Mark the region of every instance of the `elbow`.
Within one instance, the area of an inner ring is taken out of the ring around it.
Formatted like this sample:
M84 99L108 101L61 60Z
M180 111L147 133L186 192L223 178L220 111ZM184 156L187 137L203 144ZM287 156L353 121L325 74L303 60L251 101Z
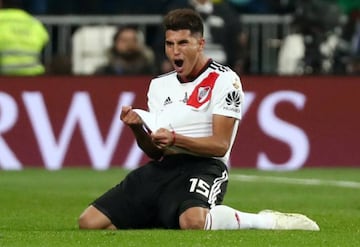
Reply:
M225 156L225 155L227 152L230 146L231 145L227 142L222 142L224 143L219 143L219 145L217 147L217 153L216 151L214 156L217 157L221 157Z

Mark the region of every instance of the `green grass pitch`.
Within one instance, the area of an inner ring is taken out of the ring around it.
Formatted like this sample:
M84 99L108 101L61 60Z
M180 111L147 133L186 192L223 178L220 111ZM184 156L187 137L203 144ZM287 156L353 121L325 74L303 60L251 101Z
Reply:
M65 168L59 171L49 171L42 169L26 169L22 171L0 171L0 247L25 246L52 246L107 246L182 246L186 247L195 246L222 246L302 246L306 247L317 246L333 246L356 247L360 246L360 169L356 168L306 169L290 172L268 172L249 169L231 169L228 191L224 203L235 208L251 212L257 212L263 209L273 209L286 212L302 212L317 221L322 231L317 232L299 231L275 231L257 230L225 231L139 230L99 231L83 231L77 229L77 217L90 202L124 177L127 171L116 167L106 171L97 171L90 169Z

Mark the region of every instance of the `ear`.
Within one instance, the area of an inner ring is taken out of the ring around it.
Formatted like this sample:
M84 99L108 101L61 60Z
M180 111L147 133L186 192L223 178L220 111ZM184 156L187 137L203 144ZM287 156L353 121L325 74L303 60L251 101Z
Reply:
M200 38L198 42L199 42L199 48L201 51L204 50L206 42L204 38Z

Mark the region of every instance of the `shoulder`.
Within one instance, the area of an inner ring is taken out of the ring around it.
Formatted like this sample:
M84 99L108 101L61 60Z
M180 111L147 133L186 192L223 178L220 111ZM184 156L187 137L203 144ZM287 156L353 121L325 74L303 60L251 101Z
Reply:
M151 79L149 89L151 91L157 91L162 90L169 87L169 86L179 82L176 76L176 72L174 71L170 71L172 72L167 72L169 73L159 75Z
M224 65L213 60L209 63L209 68L219 73L227 73L232 71L228 66Z
M161 74L154 78L155 79L160 79L166 77L167 77L167 78L176 76L176 71L174 70L163 74Z
M226 80L229 79L239 79L239 77L236 72L234 72L231 68L227 66L222 64L215 61L211 61L210 65L209 63L209 68L211 71L212 72L217 72L215 73L219 74L219 78L222 79Z
M223 65L217 62L213 61L212 61L209 66L209 67L211 71L216 73L219 75L218 80L221 83L217 83L217 85L224 87L228 86L232 86L233 87L235 83L236 84L236 88L240 88L241 90L241 81L239 75L235 72L229 67L225 65Z
M175 80L177 80L176 74L177 75L175 70L164 74L159 75L153 78L151 81L152 85L154 83L158 84L163 82L167 82Z

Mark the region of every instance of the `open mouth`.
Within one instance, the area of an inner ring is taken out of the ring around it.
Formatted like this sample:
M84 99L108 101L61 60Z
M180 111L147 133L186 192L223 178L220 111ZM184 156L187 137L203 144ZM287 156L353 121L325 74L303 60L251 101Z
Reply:
M184 62L184 61L180 59L175 59L177 60L174 60L175 65L178 67L182 67L182 66Z

